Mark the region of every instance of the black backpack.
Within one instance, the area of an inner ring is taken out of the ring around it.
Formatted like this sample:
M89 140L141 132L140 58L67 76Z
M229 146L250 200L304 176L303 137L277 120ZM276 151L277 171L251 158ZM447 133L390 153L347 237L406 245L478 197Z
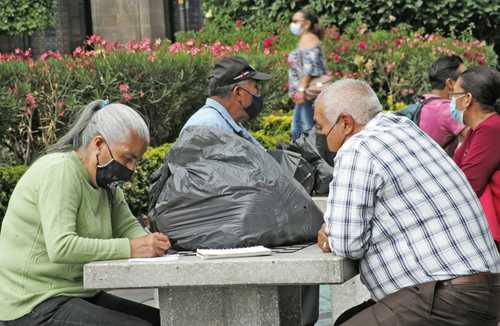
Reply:
M434 100L439 99L441 98L439 97L433 97L425 98L421 96L417 98L416 102L407 106L399 111L395 112L396 115L404 116L411 120L412 121L418 126L419 125L421 109L428 103Z

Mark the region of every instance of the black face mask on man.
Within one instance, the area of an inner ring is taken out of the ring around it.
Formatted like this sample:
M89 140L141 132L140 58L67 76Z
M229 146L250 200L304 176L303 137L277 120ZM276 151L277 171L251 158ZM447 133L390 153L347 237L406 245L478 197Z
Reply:
M106 164L100 165L99 160L99 152L96 156L97 160L96 173L96 182L99 187L104 188L108 188L113 185L121 182L125 182L129 181L134 171L131 170L114 159L111 150L107 144L109 152L112 159L108 162Z
M244 108L248 115L250 120L254 119L262 112L263 108L263 96L257 96L249 92L249 91L242 87L239 87L242 89L250 95L252 96L252 101L250 105L248 107Z

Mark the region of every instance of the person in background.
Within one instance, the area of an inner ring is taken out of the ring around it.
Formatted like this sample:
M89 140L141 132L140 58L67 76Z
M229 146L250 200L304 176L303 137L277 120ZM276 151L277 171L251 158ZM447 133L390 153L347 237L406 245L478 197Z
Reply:
M208 89L210 98L206 99L206 104L191 116L183 127L182 131L188 127L193 126L204 126L222 129L232 133L235 133L259 147L264 149L260 143L243 127L240 124L241 122L254 119L260 114L263 109L263 99L258 81L266 81L271 79L271 75L257 71L252 67L243 58L234 56L235 57L225 57L216 63L209 78L209 85Z
M43 156L33 163L18 182L11 196L0 234L0 318L6 326L61 325L73 325L160 326L160 317L158 309L116 297L107 293L83 288L83 265L92 261L162 256L170 246L168 237L160 233L147 234L129 209L121 189L115 183L129 180L149 143L149 130L141 116L131 108L122 104L108 104L103 101L94 101L84 108L73 127Z
M427 135L408 119L391 113L383 113L380 102L371 87L364 81L348 79L335 82L320 95L315 104L315 120L318 130L325 136L330 150L336 153L333 175L322 229L318 232L318 245L323 251L360 261L360 279L371 293L372 299L348 311L339 317L335 324L346 326L386 325L495 326L499 310L499 293L492 290L500 269L500 258L478 201L468 181L453 160Z
M449 110L450 103L449 94L453 89L458 77L465 69L463 61L458 55L442 56L430 66L428 76L432 89L429 94L424 94L423 98L424 104L420 113L419 127L424 131L442 147L451 157L459 144L465 137L466 129L463 124L453 119Z
M314 124L313 119L313 103L305 98L305 91L313 77L318 77L326 73L326 66L323 52L321 46L321 38L322 34L318 19L316 15L310 11L304 9L294 13L290 27L290 32L295 35L300 37L298 47L288 54L288 92L290 96L295 104L293 114L291 129L292 141L297 139L301 133L312 128Z
M488 66L478 66L469 69L462 73L455 84L450 108L451 114L457 122L462 123L470 127L471 131L463 143L456 152L453 158L457 164L461 168L481 202L486 213L491 230L499 248L500 248L500 72ZM490 196L490 209L486 205L483 195Z

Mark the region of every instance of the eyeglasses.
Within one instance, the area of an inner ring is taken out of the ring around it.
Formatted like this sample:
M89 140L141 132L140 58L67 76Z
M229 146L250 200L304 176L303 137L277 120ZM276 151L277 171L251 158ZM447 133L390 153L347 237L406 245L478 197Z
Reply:
M304 19L294 19L296 20L292 19L291 22L293 23L302 22L306 20Z
M329 130L324 136L326 139L333 130L340 119L340 115L334 124L333 123ZM317 131L321 130L320 129L318 125L315 126Z
M449 97L453 97L457 96L464 95L468 94L469 92L464 91L462 92L451 92L449 93Z

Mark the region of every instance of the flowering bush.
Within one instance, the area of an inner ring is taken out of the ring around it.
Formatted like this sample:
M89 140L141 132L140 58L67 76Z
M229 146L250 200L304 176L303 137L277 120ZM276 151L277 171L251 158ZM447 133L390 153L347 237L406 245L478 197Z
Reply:
M404 0L392 1L368 0L337 0L333 1L319 0L245 0L243 6L241 0L203 0L206 21L213 22L218 25L237 19L241 22L247 22L254 26L266 25L268 29L282 22L287 22L298 9L306 7L320 15L320 20L323 24L339 26L343 30L347 28L355 21L361 19L371 30L390 29L403 23L410 25L415 29L423 28L427 34L438 31L452 37L465 33L472 33L476 38L496 43L497 53L500 53L500 2L496 0L475 0L453 1L447 0L425 1Z
M64 56L59 53L50 51L32 59L30 51L17 50L13 53L0 55L0 108L2 116L0 123L0 151L3 155L2 160L14 163L28 163L49 144L53 143L65 130L79 107L99 98L125 103L140 111L150 123L153 146L174 141L180 128L189 116L205 102L207 78L215 60L230 54L243 56L258 69L272 73L274 79L264 83L265 113L294 107L287 95L287 53L295 47L297 38L290 34L285 26L270 22L259 31L242 19L235 22L226 22L220 26L209 24L200 32L179 34L176 42L146 40L123 43L111 43L96 35L89 37L83 46ZM415 95L428 89L427 68L439 55L456 53L464 57L468 65L493 63L496 57L491 47L477 40L455 40L436 35L410 31L405 28L395 28L390 31L369 31L365 24L355 24L341 33L335 27L327 28L323 44L329 69L335 78L363 78L370 83L384 102L390 97L393 104L386 104L386 109L395 109L394 103L409 103ZM259 130L259 120L246 125L253 130ZM268 135L260 132L259 137Z

